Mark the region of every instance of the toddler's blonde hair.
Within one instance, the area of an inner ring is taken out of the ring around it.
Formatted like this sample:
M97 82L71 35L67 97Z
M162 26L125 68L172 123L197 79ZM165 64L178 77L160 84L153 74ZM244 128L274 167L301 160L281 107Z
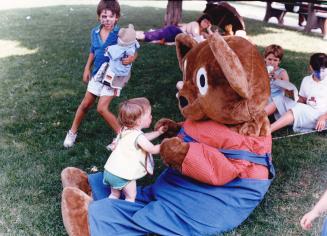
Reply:
M139 119L151 106L149 101L148 99L144 97L139 97L141 98L135 98L124 101L119 104L118 122L119 122L122 127L132 128L136 126Z

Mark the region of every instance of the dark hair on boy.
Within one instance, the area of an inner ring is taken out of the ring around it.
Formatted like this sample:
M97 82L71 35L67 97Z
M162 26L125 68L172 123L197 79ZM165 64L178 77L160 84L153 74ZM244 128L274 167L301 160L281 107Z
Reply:
M119 104L118 122L119 122L121 126L129 128L134 128L137 124L138 119L151 107L150 103L148 99L144 97L139 97L141 98L135 98L124 101Z
M202 20L206 19L207 20L211 23L213 23L213 20L211 16L205 13L206 14L201 15L196 21L200 24Z
M310 58L310 65L312 68L312 69L316 71L321 69L322 68L327 68L327 55L324 53L314 53Z
M276 57L280 59L278 60L282 60L284 54L284 50L281 46L274 44L267 46L264 51L264 58L266 58L269 54L273 54Z
M116 0L101 0L98 5L97 8L97 15L100 16L101 12L104 10L111 10L109 11L113 12L111 13L116 15L116 17L120 17L120 5L118 1Z

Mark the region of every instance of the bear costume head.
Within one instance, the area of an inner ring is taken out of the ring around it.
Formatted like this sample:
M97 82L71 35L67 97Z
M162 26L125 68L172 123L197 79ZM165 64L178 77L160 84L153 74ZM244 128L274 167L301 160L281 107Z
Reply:
M267 73L264 62L256 47L242 37L222 37L217 34L212 35L205 41L199 44L189 36L184 34L179 34L176 39L176 49L180 68L183 73L183 81L176 84L179 91L178 95L180 111L185 118L193 120L197 120L210 119L220 123L228 125L241 134L256 136L265 136L269 134L269 123L266 116L263 112L269 96L269 82Z

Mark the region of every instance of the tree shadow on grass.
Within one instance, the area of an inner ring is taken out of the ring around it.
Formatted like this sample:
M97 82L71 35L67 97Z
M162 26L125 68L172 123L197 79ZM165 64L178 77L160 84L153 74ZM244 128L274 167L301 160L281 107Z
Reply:
M0 165L3 170L0 174L1 200L0 232L14 234L65 235L60 212L60 195L61 191L60 172L64 167L73 166L89 171L93 165L101 170L109 153L105 150L105 146L114 135L93 108L88 114L80 129L77 144L73 149L65 150L62 145L65 134L71 123L76 109L84 95L86 87L82 82L82 73L88 55L90 30L96 24L95 5L77 6L68 6L48 7L0 11L0 42L13 42L14 48L7 56L0 58L0 112L2 119L0 123L1 140ZM294 192L295 186L301 186L303 169L307 172L314 170L320 173L320 168L325 167L321 150L325 148L322 137L313 135L302 139L292 139L292 141L274 143L274 156L277 172L277 177L265 200L244 224L234 232L246 233L253 236L259 228L263 234L271 232L287 232L286 227L277 225L281 218L288 219L290 229L300 233L295 219L310 203L312 196L303 193L301 199L306 198L305 205L302 200L297 202L291 197L278 201L287 192ZM121 97L114 99L110 109L116 113L118 103L124 99L143 96L148 97L153 107L154 122L164 116L178 121L183 120L177 108L175 83L182 78L179 70L174 47L170 47L141 43L139 57L133 66L132 79L124 90ZM122 6L123 14L119 25L135 24L136 28L145 29L161 27L165 9L145 8L137 8ZM309 53L286 51L283 65L292 77L303 77L303 70L299 69L305 66ZM196 19L201 13L193 11L184 13L185 22ZM285 206L290 203L297 205L299 210L287 212L280 209L280 205ZM249 35L267 33L263 27L262 31L257 31L261 23L257 22L256 30L249 28ZM315 189L322 178L313 174L312 179L318 183L312 187L305 186L306 191ZM155 178L147 177L139 182L144 185L153 182ZM164 167L158 158L156 177ZM24 49L27 53L23 56L17 48ZM269 228L265 227L269 218Z

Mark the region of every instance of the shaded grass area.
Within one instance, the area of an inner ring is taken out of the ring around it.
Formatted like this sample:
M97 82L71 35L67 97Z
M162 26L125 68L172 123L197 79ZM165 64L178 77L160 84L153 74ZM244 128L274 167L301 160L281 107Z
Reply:
M95 5L87 6L64 6L2 11L0 15L0 41L5 45L15 45L6 56L0 58L0 189L0 234L15 235L65 235L60 212L60 196L61 192L60 171L67 166L74 166L90 172L91 167L96 166L101 170L109 154L104 148L113 137L113 133L96 112L95 107L89 112L80 129L77 144L74 148L67 150L63 148L62 142L71 123L76 109L84 95L86 87L82 82L83 69L88 55L90 29L96 24ZM269 192L264 200L251 216L240 227L225 235L305 235L298 225L299 218L312 206L326 186L326 135L322 134L298 137L274 142L273 153L277 176ZM110 109L116 111L119 102L127 98L147 96L153 106L153 121L163 117L168 117L175 120L182 120L177 107L175 83L181 79L174 47L162 46L142 43L138 58L133 67L132 78L120 97L114 100ZM296 35L295 41L299 42L298 48L303 47L303 51L295 51L286 43L286 50L282 66L288 70L291 80L299 87L301 79L306 75L310 52L324 42L317 37L305 35L288 29L281 29L261 22L246 20L248 34L252 37L261 36L257 42L260 50L264 50L260 43L272 43L270 33ZM147 29L161 26L164 13L164 9L146 8L133 8L122 5L121 25L134 24L136 29ZM184 21L194 20L200 12L183 12ZM321 221L307 235L318 235ZM148 184L155 180L152 176L140 180L140 184ZM157 159L156 176L164 169L162 163Z

